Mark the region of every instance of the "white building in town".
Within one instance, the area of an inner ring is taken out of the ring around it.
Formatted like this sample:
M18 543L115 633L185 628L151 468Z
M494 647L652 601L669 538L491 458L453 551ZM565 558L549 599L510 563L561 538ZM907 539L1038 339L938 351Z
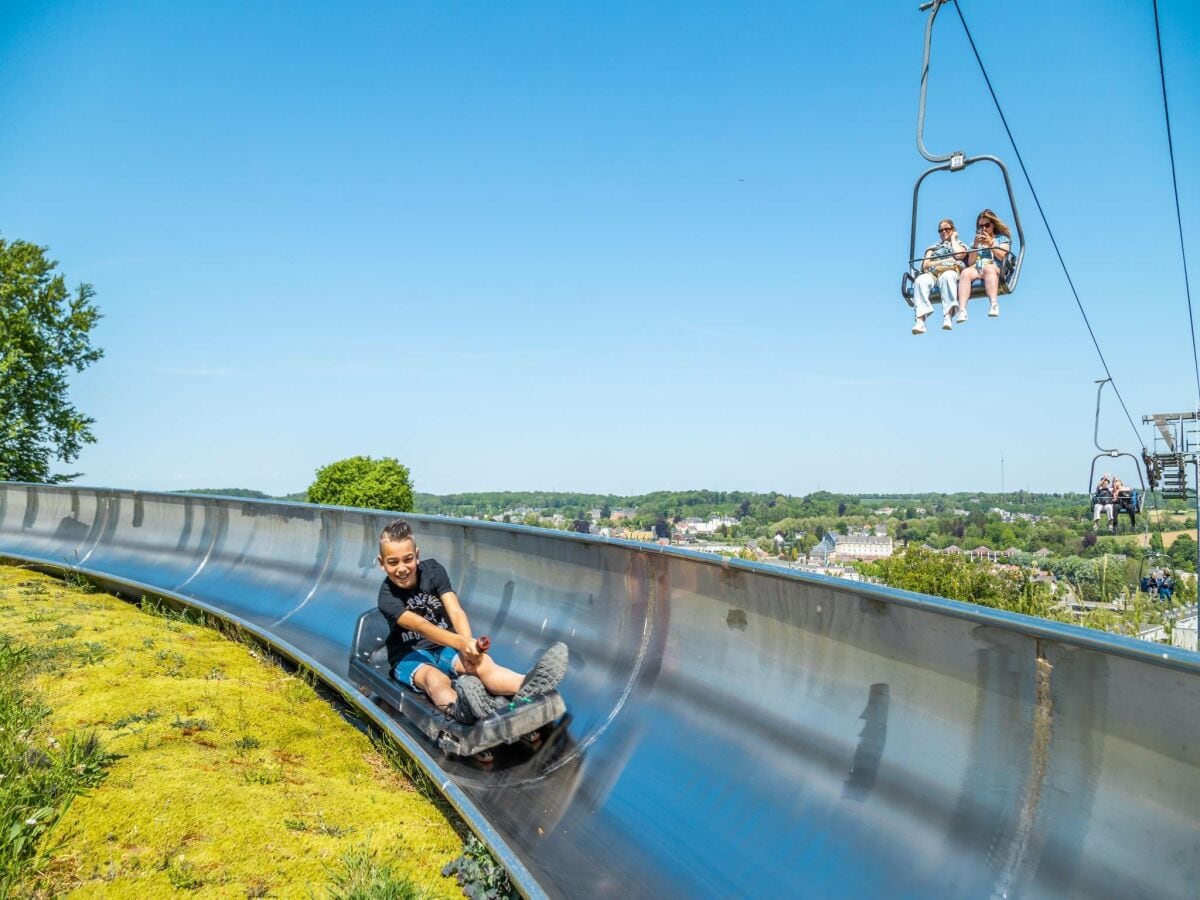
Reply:
M810 559L818 558L823 561L856 559L861 560L869 560L890 557L893 553L893 542L890 536L877 530L874 534L863 531L844 535L832 532L826 534L822 541L809 553Z

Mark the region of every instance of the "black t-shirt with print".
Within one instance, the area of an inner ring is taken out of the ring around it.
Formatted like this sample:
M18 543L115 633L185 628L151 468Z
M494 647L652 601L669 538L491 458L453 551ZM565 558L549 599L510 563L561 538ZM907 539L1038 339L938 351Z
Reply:
M411 650L417 648L430 649L439 646L422 637L418 632L398 626L397 619L406 611L412 611L432 624L449 631L454 631L441 599L442 595L453 590L448 574L442 565L434 559L419 561L416 585L411 589L401 589L385 577L378 593L378 607L392 626L387 643L389 662L392 666Z

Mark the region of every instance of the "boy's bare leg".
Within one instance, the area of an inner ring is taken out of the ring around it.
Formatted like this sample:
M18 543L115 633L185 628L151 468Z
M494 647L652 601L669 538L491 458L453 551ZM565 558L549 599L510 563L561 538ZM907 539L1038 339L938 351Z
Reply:
M523 675L513 671L496 663L491 656L485 654L478 665L467 664L460 655L456 665L456 671L467 674L475 674L481 681L491 694L508 696L516 693L521 686Z

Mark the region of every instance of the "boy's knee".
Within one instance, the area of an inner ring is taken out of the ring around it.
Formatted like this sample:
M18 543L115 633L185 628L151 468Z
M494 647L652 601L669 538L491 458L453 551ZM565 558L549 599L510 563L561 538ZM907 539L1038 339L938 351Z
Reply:
M432 665L424 664L414 675L413 681L428 695L440 687L450 686L450 680L447 675Z

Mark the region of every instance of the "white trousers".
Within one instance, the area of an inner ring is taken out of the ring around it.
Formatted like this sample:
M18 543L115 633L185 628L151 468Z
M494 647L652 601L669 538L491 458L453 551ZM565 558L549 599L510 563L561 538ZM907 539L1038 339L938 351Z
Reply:
M1114 508L1112 503L1094 503L1094 521L1099 521L1102 512L1110 523L1114 519Z
M916 276L914 283L914 311L917 318L922 318L932 313L933 309L930 298L931 292L936 283L939 290L944 312L951 315L958 307L957 297L958 271L948 270L936 278L929 272L923 272Z

